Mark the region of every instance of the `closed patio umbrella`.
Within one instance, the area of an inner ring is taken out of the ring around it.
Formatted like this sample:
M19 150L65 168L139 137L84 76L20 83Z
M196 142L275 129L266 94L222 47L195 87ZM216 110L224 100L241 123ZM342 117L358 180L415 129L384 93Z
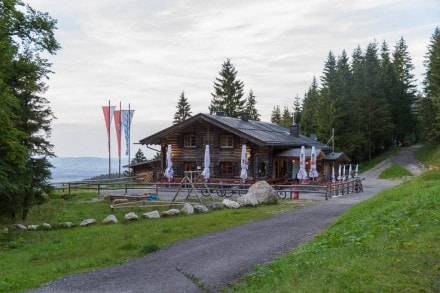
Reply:
M205 179L206 180L208 180L210 177L210 171L209 167L210 163L210 156L209 145L206 145L205 147L204 164L204 168L201 174Z
M316 147L312 146L311 154L310 165L309 177L313 178L313 179L319 176L317 171L316 168L316 153L315 148Z
M305 147L303 146L301 147L300 158L300 169L297 175L297 177L299 180L303 180L307 179L307 173L305 167L306 160L305 159Z
M241 159L241 167L240 178L245 182L248 176L247 172L248 166L248 161L246 153L246 145L244 145L242 146Z
M164 174L164 176L168 178L168 182L169 181L173 178L174 171L173 173L172 165L173 167L172 160L172 147L173 146L169 145L168 146L166 157L166 168Z

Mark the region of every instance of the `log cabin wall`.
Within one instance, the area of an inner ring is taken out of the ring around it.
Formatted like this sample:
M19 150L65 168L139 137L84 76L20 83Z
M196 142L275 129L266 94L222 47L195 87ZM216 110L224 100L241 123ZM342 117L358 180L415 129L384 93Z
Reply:
M249 158L248 175L248 179L251 180L262 178L269 178L270 151L270 147L261 147L233 134L211 124L204 122L193 124L182 131L177 132L161 139L162 161L162 166L161 170L155 170L156 178L163 178L163 173L166 167L166 153L168 144L172 144L172 155L174 175L177 179L184 176L184 171L191 170L203 170L204 162L205 145L210 144L210 164L211 178L218 178L239 179L241 167L241 153L242 145L246 144ZM225 138L228 142L225 146ZM158 173L162 173L160 177Z

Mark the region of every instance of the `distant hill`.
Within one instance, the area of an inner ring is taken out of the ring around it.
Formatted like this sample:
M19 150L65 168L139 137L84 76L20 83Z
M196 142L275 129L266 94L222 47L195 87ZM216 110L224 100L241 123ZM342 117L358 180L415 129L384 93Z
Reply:
M78 181L102 174L108 174L108 158L92 157L59 157L50 159L50 161L54 167L52 170L52 182L61 182ZM111 172L116 174L119 170L119 162L118 158L112 158L111 163ZM121 166L127 165L127 161L126 159L121 162ZM121 167L121 174L125 169Z

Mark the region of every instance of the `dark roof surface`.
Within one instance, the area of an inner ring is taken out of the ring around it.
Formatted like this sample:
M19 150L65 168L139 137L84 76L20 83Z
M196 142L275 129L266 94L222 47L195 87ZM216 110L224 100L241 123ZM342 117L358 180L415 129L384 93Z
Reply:
M160 144L160 138L165 137L183 129L193 123L205 121L236 135L244 138L258 145L281 146L300 146L304 145L309 147L313 146L318 147L324 150L332 149L328 146L301 134L297 137L290 135L290 130L282 126L272 123L267 122L250 120L246 121L239 118L235 118L200 113L178 124L169 127L139 141L142 144Z
M275 155L278 157L299 157L301 153L301 149L299 148L293 148L281 152ZM310 148L305 148L305 156L307 157L311 157L311 153L312 149ZM316 155L318 156L323 151L319 148L315 148Z

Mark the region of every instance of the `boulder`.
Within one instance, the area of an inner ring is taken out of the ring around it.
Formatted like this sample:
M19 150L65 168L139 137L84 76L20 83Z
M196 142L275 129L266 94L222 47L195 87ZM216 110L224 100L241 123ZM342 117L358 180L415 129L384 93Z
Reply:
M112 215L108 215L102 222L105 224L112 223L118 223L118 221L116 217L117 216Z
M130 213L126 213L124 217L125 217L126 220L135 221L133 220L138 220L138 216L133 212L128 212Z
M9 229L6 227L5 227L2 229L2 233L9 233Z
M249 194L251 194L257 199L258 203L269 204L276 204L277 202L278 197L276 191L265 181L258 181L249 188L248 193Z
M156 219L160 218L160 215L158 211L156 210L142 214L143 217L147 219Z
M13 227L14 229L19 230L27 230L27 227L21 224L17 224L19 223L13 225Z
M222 204L228 208L234 209L238 209L240 206L237 202L227 199L223 199Z
M237 197L237 202L238 202L240 206L254 206L258 205L258 201L255 196L251 193L246 193L246 194L238 198Z
M74 226L75 226L75 224L71 222L65 222L59 225L62 227L69 228L70 228Z
M92 218L91 219L87 219L83 220L80 224L80 226L88 226L92 224L96 223L96 219Z
M191 204L187 203L185 203L181 210L182 213L188 215L190 215L194 213L194 209L195 209Z
M29 230L37 230L39 227L39 225L28 225L27 228Z
M223 205L219 202L213 202L209 203L206 203L206 205L209 209L214 210L222 209Z
M194 209L196 212L203 213L209 212L209 209L204 205L200 204L196 204L195 206L194 204Z
M171 216L179 214L181 212L177 209L170 209L162 212L162 216Z
M47 223L43 223L42 226L43 229L52 229L52 226L51 225Z

